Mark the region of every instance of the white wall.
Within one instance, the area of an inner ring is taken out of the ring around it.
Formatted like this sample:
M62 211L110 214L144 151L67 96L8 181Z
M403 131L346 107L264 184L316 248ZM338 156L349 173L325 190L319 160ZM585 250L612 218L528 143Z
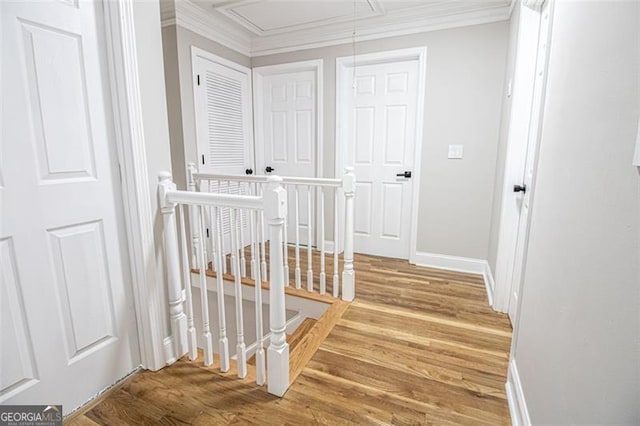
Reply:
M509 26L507 21L496 23L369 41L357 42L356 52L360 54L418 46L427 46L427 60L425 122L422 156L422 176L418 176L420 188L418 251L483 259L487 259L500 120L501 103ZM352 55L352 45L340 45L252 58L252 67L322 58L324 62L324 176L334 176L335 121L335 57ZM449 144L464 144L464 160L447 160L447 148Z
M640 3L636 1L614 1L570 2L556 1L553 25L547 92L531 223L529 247L513 356L517 365L532 424L640 424L640 171L631 165L640 107L639 77L640 33Z

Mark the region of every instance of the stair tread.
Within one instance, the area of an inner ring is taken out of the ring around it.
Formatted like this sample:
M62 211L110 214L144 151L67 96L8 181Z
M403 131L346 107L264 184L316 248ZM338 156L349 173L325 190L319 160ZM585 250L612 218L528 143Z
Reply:
M289 346L290 353L300 342L303 338L313 327L317 322L317 320L312 318L306 318L296 329L293 333L287 335L286 339ZM256 358L255 354L247 360L248 364L255 366L256 362Z

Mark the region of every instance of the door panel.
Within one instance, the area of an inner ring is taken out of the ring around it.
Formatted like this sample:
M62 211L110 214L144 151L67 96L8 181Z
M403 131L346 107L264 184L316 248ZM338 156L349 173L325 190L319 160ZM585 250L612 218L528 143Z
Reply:
M263 125L255 130L261 135L257 140L257 166L258 174L271 174L294 177L316 177L317 119L316 71L302 71L263 76L261 94L258 98L262 103L260 111L262 116L257 122ZM314 245L314 238L316 195L312 190L310 207L308 201L308 189L303 187L298 189L299 209L299 240L301 244L307 245L308 232L311 225L312 243ZM287 227L287 242L295 243L295 204L296 194L293 188L287 188L289 201ZM311 224L309 226L308 212L311 206ZM266 172L266 166L272 167L274 172Z
M140 362L127 256L117 159L105 53L102 4L82 1L71 3L45 1L36 3L2 2L2 167L0 248L2 305L2 373L0 377L0 402L6 404L42 404L63 403L65 414L132 370ZM5 335L12 344L4 344Z
M348 100L347 133L351 142L347 151L347 162L354 165L357 181L355 201L355 250L358 252L406 259L409 255L411 211L412 207L413 179L396 176L406 171L411 171L414 163L418 85L418 62L414 61L358 66L355 78L356 90L346 89L344 98ZM354 81L352 67L346 81Z

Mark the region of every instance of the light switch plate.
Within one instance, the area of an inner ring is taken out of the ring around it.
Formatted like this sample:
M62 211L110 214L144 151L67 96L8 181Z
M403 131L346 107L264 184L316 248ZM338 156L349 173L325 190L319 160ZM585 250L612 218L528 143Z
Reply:
M449 145L448 158L451 159L462 159L463 157L463 145Z

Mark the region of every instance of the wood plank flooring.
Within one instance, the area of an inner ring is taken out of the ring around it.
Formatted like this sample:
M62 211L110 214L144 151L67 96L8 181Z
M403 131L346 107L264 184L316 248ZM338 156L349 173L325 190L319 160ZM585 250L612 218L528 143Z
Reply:
M176 424L279 424L298 425L321 424L442 424L493 425L510 424L504 389L512 329L506 316L493 312L488 305L483 282L480 276L415 267L404 261L356 254L356 298L303 369L283 399L271 396L247 380L239 381L231 375L220 375L196 362L181 361L158 372L140 372L65 422L73 425Z

